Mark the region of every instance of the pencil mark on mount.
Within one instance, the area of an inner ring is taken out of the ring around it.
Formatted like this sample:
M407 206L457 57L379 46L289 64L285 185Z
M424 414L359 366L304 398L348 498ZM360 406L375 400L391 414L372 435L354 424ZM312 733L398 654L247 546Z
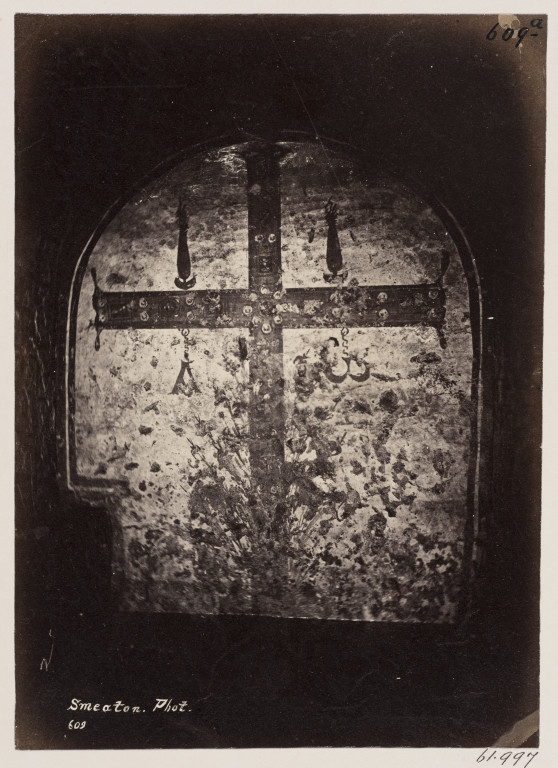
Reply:
M49 667L51 663L53 654L54 646L54 637L50 628L49 631L49 636L52 640L48 661L45 657L41 660L40 669L42 671L48 671Z

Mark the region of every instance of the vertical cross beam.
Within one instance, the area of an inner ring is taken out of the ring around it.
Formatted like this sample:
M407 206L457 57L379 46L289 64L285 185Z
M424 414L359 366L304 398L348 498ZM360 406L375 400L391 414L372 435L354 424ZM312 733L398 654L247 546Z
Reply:
M282 498L282 468L284 461L284 436L285 428L283 358L281 318L274 311L281 287L282 274L280 225L281 219L279 176L279 158L282 153L277 146L269 144L254 144L245 154L248 188L249 285L252 308L250 370L251 399L249 416L250 426L249 451L253 483L266 509L271 512Z
M272 290L281 290L281 249L280 236L281 218L279 165L278 161L283 153L278 147L270 144L263 144L254 143L244 153L247 173L249 260L249 289L260 292L262 288Z

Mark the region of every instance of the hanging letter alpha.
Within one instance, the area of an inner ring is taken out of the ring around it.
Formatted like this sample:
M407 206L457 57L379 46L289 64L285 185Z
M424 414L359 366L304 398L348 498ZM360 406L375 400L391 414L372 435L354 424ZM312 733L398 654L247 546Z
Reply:
M193 376L191 368L191 364L189 356L189 348L190 344L188 339L189 333L189 329L182 329L181 333L184 339L184 344L183 359L181 362L181 367L175 383L170 394L182 394L189 397L195 392L199 394L200 390ZM188 381L185 380L185 374L188 374Z

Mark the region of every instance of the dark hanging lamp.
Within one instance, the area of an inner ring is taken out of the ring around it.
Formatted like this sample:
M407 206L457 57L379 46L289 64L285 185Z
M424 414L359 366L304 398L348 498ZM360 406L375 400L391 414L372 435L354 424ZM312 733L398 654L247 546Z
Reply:
M338 214L338 207L330 198L325 207L325 216L328 227L326 258L326 263L330 273L324 273L324 281L331 282L339 277L343 280L347 276L347 271L344 266L338 234L336 222Z
M184 200L180 196L177 214L179 226L179 231L177 255L177 266L178 276L175 280L175 285L182 290L186 290L193 287L196 282L196 278L191 276L192 268L187 237L189 225L189 219Z

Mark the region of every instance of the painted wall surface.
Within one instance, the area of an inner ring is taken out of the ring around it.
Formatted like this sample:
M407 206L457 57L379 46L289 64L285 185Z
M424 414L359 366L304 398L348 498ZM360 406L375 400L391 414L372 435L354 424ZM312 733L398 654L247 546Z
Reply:
M173 395L186 343L179 329L103 330L96 352L91 267L96 269L100 285L107 290L175 290L178 194L186 198L190 217L189 242L198 288L247 288L248 242L245 167L236 147L209 152L186 161L130 200L108 226L92 252L82 284L78 310L75 364L75 425L77 470L83 477L128 481L128 487L115 487L107 498L118 534L114 546L115 585L124 610L267 614L276 616L389 621L453 621L461 594L474 410L471 399L472 344L467 283L455 245L434 212L408 189L386 175L363 180L355 162L315 144L289 144L290 153L281 162L283 287L324 286L327 228L323 208L330 197L339 205L338 232L350 286L414 284L437 280L442 249L450 253L450 266L445 276L447 347L442 348L436 331L431 327L319 328L283 331L284 394L286 413L284 497L275 509L265 509L251 481L249 451L249 411L258 395L249 385L251 342L249 329L192 330L186 342L193 376ZM343 349L371 366L370 379L333 382L324 374L339 365Z

